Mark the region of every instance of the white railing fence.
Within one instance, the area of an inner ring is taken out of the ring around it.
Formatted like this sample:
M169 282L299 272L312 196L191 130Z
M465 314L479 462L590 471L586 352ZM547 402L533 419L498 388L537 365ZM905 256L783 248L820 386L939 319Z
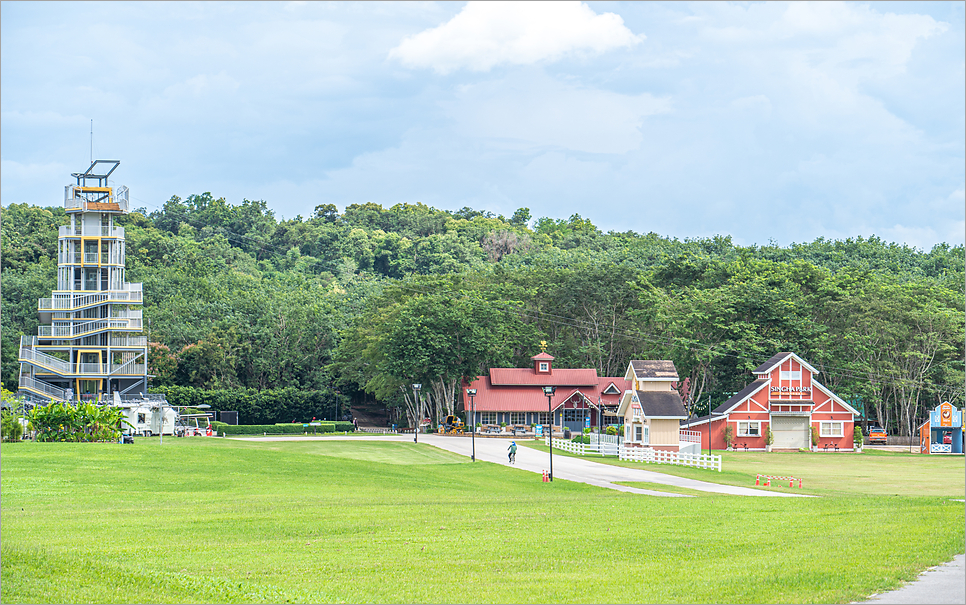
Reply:
M590 444L579 443L563 439L553 439L553 447L559 449L583 456L587 455L606 456L617 456L619 452L615 436L614 442L595 442L592 440ZM544 437L544 443L548 444L548 438Z
M691 454L658 450L652 448L622 447L618 459L638 462L677 465L704 468L721 471L721 455Z
M608 443L606 441L594 443L592 438L590 445L562 439L552 439L552 447L581 456L592 455L616 455L621 460L649 463L678 465L709 469L721 471L721 456L675 452L654 449L649 447L627 447L623 443L618 446L616 442ZM550 444L549 438L544 438L544 444Z
M590 436L592 445L601 442L607 444L612 444L616 446L618 443L618 436L614 435L591 433Z
M701 443L701 434L699 431L687 430L680 430L680 441L683 441L691 443Z

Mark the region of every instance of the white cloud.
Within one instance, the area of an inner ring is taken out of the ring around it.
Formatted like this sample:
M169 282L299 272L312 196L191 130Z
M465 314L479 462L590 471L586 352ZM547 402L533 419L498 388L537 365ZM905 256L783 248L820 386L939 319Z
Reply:
M613 13L597 14L585 4L577 1L517 2L482 2L470 1L460 13L444 24L408 37L390 51L389 56L412 68L432 68L442 75L463 68L478 71L487 71L499 64L527 65L557 60L568 54L577 53L599 54L614 49L636 45L644 39L644 35L635 35L625 26L621 17Z
M461 134L488 139L496 143L518 148L542 147L546 146L593 153L624 153L638 148L644 138L640 129L646 116L669 111L671 101L648 94L627 95L560 82L538 72L512 75L506 79L464 86L458 90L456 101L443 104L457 123Z

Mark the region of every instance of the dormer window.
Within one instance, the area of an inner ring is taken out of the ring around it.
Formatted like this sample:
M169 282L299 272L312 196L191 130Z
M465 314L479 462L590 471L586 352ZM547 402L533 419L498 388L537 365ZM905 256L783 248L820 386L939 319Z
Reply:
M611 395L620 394L620 391L613 382L601 393Z
M548 374L552 374L552 365L553 357L545 352L541 352L541 353L530 358L533 362L533 369L535 373L547 375Z

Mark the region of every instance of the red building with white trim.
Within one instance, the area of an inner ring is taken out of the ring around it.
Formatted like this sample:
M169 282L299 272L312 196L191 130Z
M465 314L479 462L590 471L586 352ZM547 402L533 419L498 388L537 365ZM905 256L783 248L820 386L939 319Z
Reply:
M554 357L544 352L532 357L532 368L489 368L489 375L480 377L462 389L463 405L469 423L487 425L512 425L551 424L578 432L585 426L599 426L620 422L616 415L621 396L630 386L630 382L621 377L598 377L596 369L554 369L553 364ZM548 400L543 390L543 386L555 386L556 390L549 403L552 412L548 412ZM467 388L476 389L476 396L471 399L466 393Z
M684 422L681 427L701 432L702 448L725 449L725 427L731 425L733 434L732 447L751 450L765 450L767 432L770 427L774 437L773 450L796 450L813 446L825 451L852 451L854 419L860 413L815 379L819 372L796 354L784 351L774 356L753 371L754 381L706 416ZM812 443L811 426L818 430L818 443Z

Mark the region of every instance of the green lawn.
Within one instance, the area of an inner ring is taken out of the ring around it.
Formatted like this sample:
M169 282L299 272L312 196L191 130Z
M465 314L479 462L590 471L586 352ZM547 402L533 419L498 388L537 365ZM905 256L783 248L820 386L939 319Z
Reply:
M3 443L0 531L2 602L786 602L849 602L892 587L964 550L964 505L943 495L909 495L903 477L912 481L931 460L912 456L802 456L841 465L842 461L883 462L899 495L873 495L835 483L822 498L788 499L711 496L672 499L629 494L563 481L544 483L532 473L458 457L423 444L360 441L252 442L216 439L138 439L134 445ZM962 486L962 459L943 458L938 471L958 468Z
M620 461L613 457L585 456L584 459L631 468L636 468L689 478L745 487L755 487L756 474L802 478L802 490L795 481L792 492L828 496L877 495L908 496L939 496L963 498L966 493L966 463L963 456L924 455L867 450L861 454L845 453L819 453L713 452L722 456L722 471L668 465L646 464L638 462ZM772 491L789 491L788 482L773 482L770 488L758 487ZM546 452L547 446L534 441L519 442L534 449ZM554 455L577 456L555 448ZM648 484L635 485L645 489L654 489Z

